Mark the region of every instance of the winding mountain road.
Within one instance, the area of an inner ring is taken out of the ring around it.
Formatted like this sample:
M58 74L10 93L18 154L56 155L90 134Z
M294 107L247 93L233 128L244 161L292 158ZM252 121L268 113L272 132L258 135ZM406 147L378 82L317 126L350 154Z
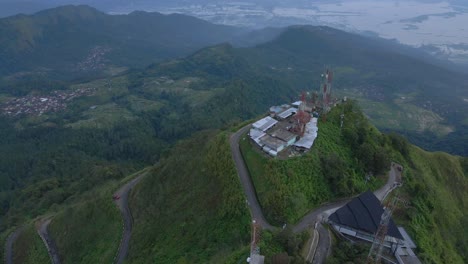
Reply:
M43 241L47 249L49 255L51 259L52 264L60 264L60 259L57 248L54 241L53 240L50 236L48 232L48 227L52 220L51 218L49 218L41 220L36 228L39 235Z
M246 166L239 148L239 141L242 136L250 129L251 125L245 126L235 133L231 135L230 139L230 143L231 151L235 164L236 168L244 190L251 213L252 219L256 221L262 228L267 229L274 229L274 227L268 223L263 214L260 204L259 204L255 190Z
M131 236L133 219L128 204L128 197L130 192L134 187L142 178L145 174L143 173L134 179L130 181L123 186L116 192L115 191L114 197L119 197L115 202L121 212L124 223L123 235L119 247L118 252L115 259L115 263L122 264L128 253L129 245L130 240Z
M303 217L293 228L293 232L298 233L314 226L318 222L317 228L320 238L317 244L313 263L323 263L325 259L330 253L331 239L328 230L324 228L321 223L325 222L332 213L349 202L353 198L348 198L342 200L322 205L322 206L313 210ZM249 124L240 129L230 137L230 145L232 154L238 174L242 184L248 202L252 217L262 228L269 229L275 229L275 227L269 224L263 214L261 206L259 204L254 186L243 158L239 146L239 141L252 125ZM394 189L397 187L396 180L401 178L401 172L397 169L400 165L392 163L388 179L385 185L374 192L377 198L381 201Z
M18 238L21 233L24 229L26 227L22 227L17 229L8 236L5 245L5 263L8 264L13 264L13 246L15 242Z

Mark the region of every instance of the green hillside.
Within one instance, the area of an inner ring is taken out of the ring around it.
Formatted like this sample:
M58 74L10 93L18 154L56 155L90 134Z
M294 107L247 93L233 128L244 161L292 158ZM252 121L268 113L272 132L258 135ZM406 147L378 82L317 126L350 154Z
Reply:
M242 142L241 149L254 181L259 199L267 218L275 224L288 223L293 224L313 208L328 201L343 197L348 197L376 187L383 183L390 161L401 163L405 168L401 196L411 204L410 208L400 207L395 213L397 222L408 228L418 247L420 258L426 263L463 263L467 262L466 248L468 241L464 226L467 220L464 213L468 208L468 183L467 158L462 158L439 152L433 153L426 152L415 146L408 144L404 138L393 134L383 135L370 124L355 104L349 103L332 110L326 121L319 122L319 135L312 150L304 156L285 160L267 158L247 141ZM339 114L345 113L344 126L340 132ZM375 175L366 183L365 176L369 171Z
M468 110L468 89L468 78L464 75L411 56L403 47L396 47L382 41L344 32L327 27L297 26L284 31L278 38L266 43L240 51L249 62L269 67L273 75L278 76L308 91L318 91L321 73L326 66L334 70L334 94L357 99L365 113L380 130L393 131L403 134L416 144L432 150L440 150L461 155L467 155L467 146L460 148L458 144L465 144L467 132L466 122Z
M25 77L30 76L30 82L39 80L76 78L82 76L105 74L115 71L122 71L121 67L143 67L156 61L187 55L203 47L232 39L242 31L237 28L212 24L202 20L183 15L163 15L158 13L134 12L128 15L109 15L87 6L64 6L39 12L32 15L19 15L0 19L0 56L2 60L0 64L0 76L10 76L3 79L1 83L5 90L12 81L24 81Z
M14 254L13 259L14 263L34 264L39 263L46 263L50 262L50 258L41 238L40 238L33 223L25 227L14 244Z
M373 189L380 185L384 182L384 173L390 165L390 160L394 152L388 138L372 127L354 102L338 107L329 114L326 122L319 122L319 135L312 150L307 155L286 160L279 160L266 157L247 140L241 143L241 150L256 186L260 202L269 220L277 225L285 223L294 224L313 208L325 202L339 198L352 196L368 189ZM342 110L346 117L344 128L340 132L339 121ZM365 175L369 173L375 175L366 184Z
M116 255L120 240L122 236L122 226L123 224L120 212L112 199L113 192L123 183L113 181L105 186L101 186L83 194L77 202L60 210L51 223L49 227L49 231L57 246L60 257L61 263L112 263Z
M144 71L74 85L63 91L70 91L90 87L94 89L94 93L70 101L66 109L57 113L47 112L40 116L1 117L0 128L0 183L1 219L0 228L2 232L47 212L60 212L63 206L72 206L79 211L81 201L88 200L87 191L105 188L111 182L118 181L132 173L157 162L161 156L180 139L189 137L200 130L227 127L244 119L250 118L277 101L278 97L275 92L288 95L291 87L265 75L250 73L243 60L236 55L232 47L224 45L206 49L185 59L151 67ZM60 213L57 221L73 226L74 222L66 223L67 218ZM225 76L229 71L237 73L230 78ZM70 254L71 261L82 253ZM211 71L214 67L225 71ZM280 100L288 100L286 95Z
M324 28L305 28L287 29L277 40L252 48L234 48L227 44L206 48L186 57L154 64L143 70L134 70L106 78L73 82L51 82L49 86L11 86L0 94L0 103L35 96L51 96L50 88L68 93L90 88L91 93L65 101L67 106L59 111L36 115L0 116L0 236L4 238L6 231L48 213L56 215L50 230L60 243L59 247L67 263L94 262L100 258L111 259L120 235L120 218L109 197L126 176L158 163L132 194L132 206L136 225L128 260L135 263L152 261L218 263L229 259L233 263L244 257L247 248L249 219L231 161L226 133L198 132L224 129L264 113L269 106L297 100L302 89L314 90L326 62L335 68L336 94L357 98L371 121L352 103L331 112L326 122L321 122L316 147L306 156L285 161L265 159L246 145L242 146L249 163L260 201L268 218L275 224L294 223L311 209L326 201L349 196L379 185L390 161L402 162L407 169L407 181L403 189L415 207L398 213L397 219L408 226L420 248L422 258L428 262L440 263L444 257L456 263L467 259L462 250L467 245L463 228L466 221L466 160L439 153L428 153L409 145L403 138L393 134L382 135L370 122L389 130L407 129L411 139L436 148L449 149L456 153L465 153L465 146L466 104L459 101L464 95L465 77L397 53L382 51L378 45L368 44L351 55L338 50L353 50L366 39L354 36L346 43L347 33ZM55 17L56 10L38 14L54 21L66 17L75 24L94 16L96 11L73 12L65 8ZM338 125L340 111L346 111L345 125L341 131ZM429 134L446 129L456 130L446 136ZM364 177L369 171L376 176L365 184ZM29 240L25 247L32 249L37 241ZM440 90L453 88L453 93L440 94ZM431 73L425 78L419 78L424 72ZM181 138L185 140L172 149Z
M163 159L154 169L138 186L132 194L131 206L135 225L134 233L132 237L129 255L129 263L226 263L233 253L239 251L244 251L250 237L250 218L241 187L230 153L228 134L224 132L218 135L212 132L195 135L192 139L180 143L173 149L168 157Z
M466 227L468 220L466 214L468 202L468 172L467 167L468 159L452 156L442 152L430 153L422 150L412 145L408 159L411 170L405 174L407 180L404 189L409 201L415 207L401 214L405 216L402 221L407 221L411 231L421 252L421 259L427 263L466 263L468 259L466 248L468 248L468 239Z

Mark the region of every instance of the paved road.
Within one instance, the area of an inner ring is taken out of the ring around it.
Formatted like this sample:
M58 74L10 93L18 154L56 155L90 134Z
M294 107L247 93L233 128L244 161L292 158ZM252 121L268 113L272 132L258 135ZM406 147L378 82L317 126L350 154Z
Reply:
M39 235L43 241L47 249L49 255L53 264L60 264L60 259L57 248L54 241L53 240L50 236L48 232L48 227L52 220L51 218L46 218L48 219L44 219L39 222L39 226L37 227L37 231Z
M294 226L293 231L296 232L301 232L309 227L317 221L324 221L333 213L351 200L353 198L349 198L337 202L326 204L320 207L315 209L301 219L301 220L298 224ZM400 165L392 163L390 170L388 179L385 185L373 192L380 201L381 201L394 189L396 188L395 181L399 174L401 173L395 168Z
M230 145L232 154L238 174L242 184L247 199L253 221L254 219L262 228L267 229L274 229L274 227L268 223L264 216L260 205L257 198L256 192L245 164L239 147L239 141L245 132L246 132L250 129L251 125L249 124L238 131L230 137Z
M319 238L317 246L314 257L312 263L316 263L318 264L325 263L326 258L330 255L331 251L331 237L328 229L325 228L322 224L318 224L317 229L319 234Z
M13 245L21 233L24 229L24 227L22 227L17 229L9 235L6 241L5 246L5 258L6 264L13 264Z
M114 195L121 197L117 200L115 202L121 212L124 222L124 226L123 235L119 247L116 259L115 258L115 263L119 264L123 263L128 253L130 238L131 238L132 226L133 219L130 210L128 206L128 198L129 194L132 189L142 178L145 174L143 173L120 188Z
M316 251L317 246L319 238L319 232L315 228L311 231L313 232L312 236L312 240L310 244L306 258L305 257L306 262L312 262L314 258Z
M249 204L250 209L252 216L263 228L270 229L274 229L275 228L268 223L264 216L258 201L254 187L239 148L239 141L246 132L250 129L251 125L245 126L235 133L230 138L230 145L233 158L235 162L236 168ZM352 198L348 198L333 203L329 203L315 209L303 217L293 228L293 232L297 233L305 230L313 225L317 222L325 222L331 214L344 205L349 202ZM319 224L317 228L319 233L320 238L317 245L317 249L315 253L314 263L323 263L325 259L330 253L330 246L331 239L328 230L324 228L322 224ZM377 198L381 201L394 189L398 186L395 183L396 179L401 179L401 173L397 169L399 165L392 162L388 179L385 185L374 192Z

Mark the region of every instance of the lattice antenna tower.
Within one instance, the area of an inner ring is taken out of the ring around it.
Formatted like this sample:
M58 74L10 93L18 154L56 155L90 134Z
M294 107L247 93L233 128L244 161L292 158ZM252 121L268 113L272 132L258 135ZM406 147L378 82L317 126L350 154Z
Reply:
M396 205L400 199L398 195L398 190L397 193L393 199L387 204L381 217L380 223L378 228L374 236L374 239L370 250L368 255L367 262L368 264L373 263L381 263L382 254L385 242L385 238L386 236L393 211L395 209Z
M340 131L342 130L344 122L344 116L345 118L344 111L344 103L342 103L342 111L340 115Z
M256 254L259 255L260 253L260 249L258 245L258 243L260 240L261 228L257 222L256 224L256 220L253 220L252 223L252 237L251 246L251 250L250 254L252 255Z
M323 78L322 85L322 98L323 108L326 113L329 110L331 101L332 84L333 80L333 73L330 69L326 69L325 73L322 74L322 80Z

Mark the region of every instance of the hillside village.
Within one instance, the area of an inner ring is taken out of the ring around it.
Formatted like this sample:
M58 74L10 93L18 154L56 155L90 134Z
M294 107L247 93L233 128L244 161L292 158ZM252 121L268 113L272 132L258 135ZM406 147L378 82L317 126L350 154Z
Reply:
M45 113L50 112L57 112L65 109L68 103L74 99L83 96L91 95L96 90L93 88L78 88L80 89L61 91L54 91L48 95L30 95L9 100L0 106L1 114L12 117L23 115L36 116L40 116Z

